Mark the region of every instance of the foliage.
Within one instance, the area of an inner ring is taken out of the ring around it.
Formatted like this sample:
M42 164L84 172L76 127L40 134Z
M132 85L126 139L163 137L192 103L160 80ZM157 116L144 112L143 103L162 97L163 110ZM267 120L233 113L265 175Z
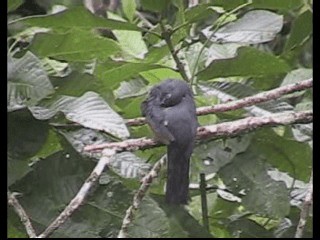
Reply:
M98 13L94 14L76 1L33 1L36 6L47 14L42 15L22 1L10 0L8 6L8 85L7 99L8 119L8 187L11 191L23 193L19 200L31 219L37 232L42 232L69 202L89 175L100 155L83 153L82 149L86 145L139 137L151 136L148 127L126 127L125 119L141 116L140 105L150 87L166 78L189 79L194 87L197 106L209 106L220 101L242 98L261 91L301 81L312 76L312 1L296 0L268 0L199 1L199 5L188 7L188 1L178 0L155 1L141 0L109 1L116 4L116 9L106 6L102 15ZM129 229L129 235L133 237L293 237L298 219L298 210L304 195L297 199L292 193L296 191L305 191L312 164L312 124L299 124L260 130L230 139L198 142L193 155L191 166L191 184L199 183L199 174L203 172L210 177L206 183L213 188L207 192L209 221L209 233L202 226L200 191L191 189L191 202L186 209L171 209L163 203L164 182L162 176L158 178L143 201L137 215ZM120 228L126 209L130 206L133 194L139 186L139 180L165 152L164 147L143 151L118 154L100 179L98 185L86 201L52 237L116 237ZM246 108L242 111L199 117L200 124L213 124L244 117L248 114L262 116L271 112L312 109L312 92L307 90L288 95L275 101ZM25 237L25 230L13 211L8 211L8 227L9 237ZM163 37L169 34L173 49L185 68L177 70L175 60ZM305 237L312 235L312 226L307 225Z

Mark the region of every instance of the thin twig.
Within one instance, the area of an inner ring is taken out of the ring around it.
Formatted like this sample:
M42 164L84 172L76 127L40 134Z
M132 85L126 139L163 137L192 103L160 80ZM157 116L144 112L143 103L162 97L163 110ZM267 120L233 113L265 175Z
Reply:
M209 228L208 211L207 203L206 186L206 182L205 175L204 173L200 173L200 187L201 201L202 215L203 225L209 232Z
M165 27L161 21L160 20L160 25L162 33L163 38L167 44L171 54L176 64L178 70L181 75L186 82L190 82L190 80L187 75L182 62L180 60L174 48L173 44L171 40L172 32L169 32L169 30L165 28Z
M15 196L15 193L11 193L9 190L7 193L8 203L13 207L15 211L19 216L23 225L25 226L26 231L30 238L34 238L37 236L35 231L28 216L23 208L18 201Z
M313 80L311 77L310 79L304 80L298 83L288 85L280 87L267 91L256 94L252 96L246 97L245 98L221 104L218 104L214 106L209 106L201 107L197 108L197 115L206 115L214 113L224 112L254 105L260 103L276 99L286 94L307 89L313 87ZM133 119L129 119L125 122L129 126L137 126L145 124L145 118L140 117Z
M303 204L301 209L299 222L297 228L295 235L295 238L302 238L303 233L307 220L307 218L309 214L309 209L313 201L313 172L311 172L311 174L309 182L308 190L305 197Z
M153 167L147 175L141 180L142 184L141 183L140 187L134 196L132 205L127 209L125 217L124 217L122 225L118 235L118 238L127 238L128 236L128 229L129 225L132 221L134 218L134 214L135 212L139 207L142 201L142 200L146 193L149 187L152 182L158 175L160 171L162 166L165 165L165 157L162 157L159 161L155 163Z
M259 117L249 117L242 119L230 122L226 122L213 125L199 127L198 129L197 138L202 140L210 138L211 139L215 139L225 137L230 137L245 133L261 127L268 126L287 125L301 123L308 123L312 122L313 118L313 111L302 111L300 112L287 112L272 114L267 116ZM131 139L120 142L116 142L100 144L96 145L88 145L84 147L84 151L101 151L102 149L109 148L113 149L118 152L125 151L129 151L142 150L164 145L152 139L142 138L137 139Z
M86 180L79 191L76 195L70 202L68 205L54 221L46 228L44 232L39 235L38 238L47 238L66 221L71 215L84 201L90 190L94 185L97 181L101 175L104 169L109 162L110 157L114 155L115 151L108 149L108 150L103 152L103 157L101 157L99 161L90 175Z

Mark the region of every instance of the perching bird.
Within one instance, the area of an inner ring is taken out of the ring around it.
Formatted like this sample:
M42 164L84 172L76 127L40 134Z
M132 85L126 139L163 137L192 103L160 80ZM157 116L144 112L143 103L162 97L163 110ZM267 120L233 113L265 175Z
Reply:
M166 202L172 204L187 204L188 200L189 174L189 169L190 159L194 146L198 124L195 105L192 92L187 83L181 80L168 79L157 85L152 88L147 99L141 105L142 115L146 117L147 122L155 134L156 140L168 145L167 149L168 167L166 190Z

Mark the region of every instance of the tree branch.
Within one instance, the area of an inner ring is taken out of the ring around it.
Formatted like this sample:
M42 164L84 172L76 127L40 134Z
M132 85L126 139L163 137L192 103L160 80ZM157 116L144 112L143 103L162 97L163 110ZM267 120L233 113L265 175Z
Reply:
M115 155L115 151L109 149L103 152L103 157L101 157L99 161L88 178L86 180L79 191L76 195L70 202L68 205L56 219L49 225L46 230L37 237L39 238L47 238L66 221L71 215L83 202L90 191L101 175L105 167L108 163L111 156Z
M19 216L23 225L25 226L26 231L30 238L34 238L36 237L36 233L34 229L28 216L23 208L18 201L15 196L15 193L11 193L10 191L7 192L8 204L11 205L14 209L15 211Z
M310 177L308 190L305 197L302 207L299 221L295 235L295 238L302 238L302 236L307 220L307 218L309 214L309 209L313 201L313 172L311 172L311 176Z
M249 117L242 119L230 122L226 122L213 125L198 127L197 138L203 140L203 139L214 138L230 137L245 133L261 127L268 126L287 125L301 123L308 123L312 122L313 118L313 111L303 111L301 112L287 112L272 114L267 116L259 117ZM154 147L164 145L152 139L142 138L138 139L131 139L120 142L107 143L96 145L88 145L84 147L84 151L97 151L107 148L113 149L118 152L125 151L131 151L148 149Z
M224 112L254 105L260 103L275 99L277 99L282 96L290 93L307 89L313 87L313 79L312 78L305 80L298 83L288 85L276 88L272 90L259 93L252 96L246 97L245 98L213 106L209 106L197 108L197 115L206 115L214 113ZM139 117L141 118L129 119L125 122L129 126L137 126L145 124L145 118Z
M125 217L124 217L122 225L118 235L118 238L127 238L128 231L128 227L134 218L135 211L138 209L142 201L142 200L146 193L149 187L152 182L158 175L161 169L161 166L165 165L165 157L162 157L159 161L155 163L153 167L147 175L141 180L142 184L141 184L139 189L133 198L133 202L131 206L127 209Z

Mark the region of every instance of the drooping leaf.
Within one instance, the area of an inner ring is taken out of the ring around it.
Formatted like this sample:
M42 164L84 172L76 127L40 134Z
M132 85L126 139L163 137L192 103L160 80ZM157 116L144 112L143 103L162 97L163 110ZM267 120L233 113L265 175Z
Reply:
M35 26L42 27L51 28L55 30L61 30L65 31L69 29L78 28L89 29L101 27L112 29L133 30L139 30L139 28L132 24L109 19L106 19L96 16L82 6L80 7L76 7L54 14L39 16L32 16L21 19L18 22L24 23L31 26Z
M219 77L242 76L269 76L281 74L288 72L290 68L286 62L279 58L271 54L260 51L254 48L248 47L240 47L237 52L237 56L231 59L226 59L216 60L212 61L210 65L205 69L197 74L199 79L203 80L207 80Z
M79 29L74 29L62 34L55 33L37 34L30 47L30 50L37 54L38 56L43 57L47 57L54 58L59 60L74 61L86 61L94 59L105 60L112 55L120 51L118 44L114 41L110 39L101 37L97 35L92 32Z
M35 104L41 100L54 92L53 87L48 77L46 72L43 70L41 62L37 57L30 52L28 52L21 58L14 58L8 55L8 73L7 78L8 78L7 101L7 107L8 111L13 111L27 106L31 106Z
M236 21L228 24L223 27L216 32L214 34L211 40L219 40L220 42L224 42L245 43L254 44L266 42L273 40L277 33L279 33L282 28L283 24L283 17L272 12L264 10L254 10L247 13L242 17ZM208 30L202 32L209 38L213 33Z
M93 92L87 92L82 96L78 98L67 96L63 96L49 106L35 106L29 108L35 118L40 119L48 119L54 116L59 111L63 112L68 120L78 123L86 127L104 131L120 138L125 138L129 136L128 130L122 118L114 111L110 107L99 95Z

